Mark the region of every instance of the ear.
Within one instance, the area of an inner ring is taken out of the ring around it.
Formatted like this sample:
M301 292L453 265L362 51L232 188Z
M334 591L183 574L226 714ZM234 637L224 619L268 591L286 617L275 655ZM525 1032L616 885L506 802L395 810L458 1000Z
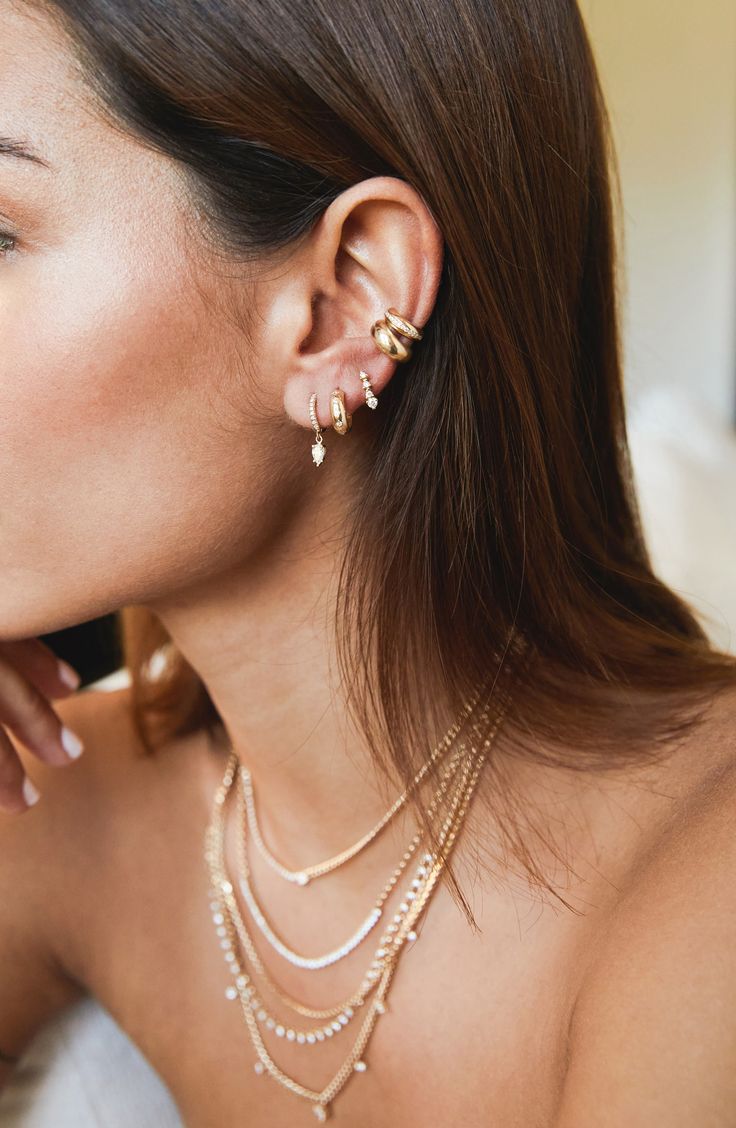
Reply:
M262 313L271 321L267 334L278 350L278 370L283 375L283 408L297 424L310 428L309 401L313 392L317 392L316 415L321 427L331 427L330 394L337 387L343 390L348 413L367 407L359 372L365 370L377 397L390 379L398 363L379 350L371 334L371 327L391 306L420 329L427 322L434 305L442 269L444 241L441 232L420 194L402 179L387 176L366 179L341 193L327 208L288 268L288 280L281 276L280 294ZM421 342L413 342L413 349L421 348Z

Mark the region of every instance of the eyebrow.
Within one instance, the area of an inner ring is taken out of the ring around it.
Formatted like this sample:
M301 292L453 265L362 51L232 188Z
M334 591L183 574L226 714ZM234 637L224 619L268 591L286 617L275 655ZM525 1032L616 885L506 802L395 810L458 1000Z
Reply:
M0 156L6 155L23 159L45 167L51 170L52 166L43 157L23 141L10 137L0 135Z

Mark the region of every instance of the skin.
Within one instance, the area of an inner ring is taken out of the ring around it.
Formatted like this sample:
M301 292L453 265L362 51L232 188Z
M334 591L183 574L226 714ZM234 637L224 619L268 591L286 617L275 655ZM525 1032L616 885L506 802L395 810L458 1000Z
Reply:
M264 832L283 858L301 864L337 853L387 808L360 736L347 722L330 627L341 531L360 484L374 414L366 408L358 370L367 369L379 399L396 366L374 346L369 327L392 304L421 327L432 315L442 264L442 237L421 198L398 178L369 178L341 194L300 247L255 269L226 266L198 236L195 210L176 165L108 126L96 113L55 28L18 5L0 4L0 131L31 141L53 168L0 156L0 229L12 231L18 243L0 262L0 470L4 483L0 537L0 699L3 708L0 936L1 1046L17 1053L49 1017L88 990L104 1003L167 1081L191 1128L235 1123L246 1108L252 1124L293 1125L294 1098L252 1074L250 1046L238 1013L222 996L227 981L208 910L201 842L224 757L196 733L151 759L140 757L126 692L77 694L64 702L52 658L35 637L134 603L153 609L204 681L238 753L254 773ZM459 878L468 877L481 934L473 934L445 888L436 893L420 941L397 975L388 1019L371 1044L369 1073L347 1087L339 1105L352 1128L448 1123L586 1128L621 1124L720 1127L735 1124L733 988L734 736L735 692L720 697L704 725L656 771L605 781L517 767L513 776L523 801L575 865L565 891L577 912L535 900L500 864L495 878L476 874L469 851L458 851ZM310 889L310 910L254 857L255 884L281 932L309 952L348 936L366 912L366 889L381 888L411 830L407 815L350 864ZM316 1005L354 989L360 953L318 982L270 963L285 989ZM345 438L329 430L328 393L342 386L355 424ZM308 399L315 390L328 453L322 468L312 465ZM86 751L72 766L56 744L61 722L80 734ZM42 798L29 812L19 794L24 771L37 783ZM494 834L473 808L466 841ZM341 1063L343 1045L322 1046L324 1074ZM282 1061L301 1073L304 1059L286 1044ZM228 821L228 854L233 859L237 825Z

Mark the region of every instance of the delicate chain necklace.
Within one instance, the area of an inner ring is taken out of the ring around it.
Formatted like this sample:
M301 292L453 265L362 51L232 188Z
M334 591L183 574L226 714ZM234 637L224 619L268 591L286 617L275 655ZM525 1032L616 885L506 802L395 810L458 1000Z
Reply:
M442 867L433 854L426 855L427 876L419 896L413 901L398 930L393 936L392 952L383 962L381 974L376 983L376 995L364 1018L355 1042L347 1060L325 1088L319 1092L308 1088L281 1071L267 1051L258 1027L257 1014L264 1009L260 999L255 998L248 976L233 948L226 949L225 958L236 980L236 987L225 990L229 999L240 998L242 1012L258 1057L254 1067L258 1074L268 1073L292 1092L312 1102L312 1110L320 1121L327 1120L330 1103L354 1072L364 1072L367 1067L361 1056L379 1015L385 1012L386 990L402 947ZM220 855L210 859L214 881L213 896L218 888L229 921L236 920L240 913ZM470 795L471 783L467 781L459 804L463 813ZM450 841L451 823L437 836L441 845ZM310 1044L327 1036L325 1028L320 1039L316 1031L305 1034L305 1040ZM237 935L233 933L228 942L237 946ZM475 768L471 774L471 780L478 779ZM455 825L462 814L458 812L455 816ZM336 1025L338 1029L345 1023L338 1021ZM330 1024L334 1036L336 1024ZM220 843L225 838L221 832ZM348 1022L352 1015L346 1015Z
M310 1012L316 1017L333 1019L315 1028L302 1030L286 1026L271 1014L257 991L254 981L240 966L233 945L234 935L257 970L263 968L233 896L226 896L224 906L215 915L229 925L219 924L218 931L222 929L225 958L236 980L236 986L226 988L227 998L241 997L241 1002L255 1012L257 1020L279 1037L302 1044L314 1045L341 1031L354 1017L356 1007L362 1006L370 992L376 987L379 976L388 962L394 938L410 908L410 903L419 895L430 870L433 857L427 852L422 859L415 878L391 924L385 931L359 989L346 1001L330 1009L330 1016L323 1012ZM220 873L230 885L224 854L224 819L216 842L211 842L215 859L213 875ZM456 787L445 829L450 825L467 786L471 765L467 761L461 770L462 783ZM277 988L278 995L300 1014L310 1009L299 1004L295 1005ZM416 933L412 930L406 936L407 941L417 939ZM257 1072L262 1072L263 1066L258 1061L255 1067Z
M347 956L370 933L382 916L383 907L407 864L415 851L422 837L421 831L417 831L405 853L381 892L366 919L358 929L344 944L322 956L307 957L298 954L284 943L273 931L258 903L250 883L250 873L246 849L246 826L242 814L242 794L241 790L241 815L242 831L238 839L239 882L242 894L257 926L273 949L295 966L310 970L320 969L330 965ZM433 809L444 794L458 758L464 749L464 743L446 766L432 805Z
M276 995L294 1011L312 1019L334 1019L350 1007L360 1005L361 999L360 992L356 992L343 1002L321 1009L307 1006L298 1002L291 996L283 992L265 969L245 924L238 912L234 922L237 930L239 943L245 950L248 958L256 972L270 989L272 993ZM421 883L420 879L427 874L428 855L424 855L408 891L402 900L403 907L406 901L414 899L415 894ZM445 766L444 778L448 781L463 751L459 749L454 752L452 764ZM429 814L433 813L445 788L440 784L428 809ZM386 930L389 936L396 932L402 916L401 910ZM221 941L227 937L227 927L216 921L218 935ZM414 840L411 845L404 853L402 862L408 861L413 851ZM278 1024L269 1019L266 1023L270 1030L278 1029ZM371 985L371 980L363 980L360 990L367 990ZM408 937L409 942L415 940L418 934L411 932ZM383 954L379 944L378 953ZM237 848L245 848L240 845L241 838ZM317 1035L317 1041L323 1040ZM297 1041L304 1040L297 1036ZM327 1037L333 1037L331 1032Z
M258 1058L254 1067L257 1073L266 1072L283 1086L310 1103L315 1116L322 1121L327 1119L331 1103L354 1073L363 1073L367 1066L362 1056L379 1015L386 1011L385 999L401 954L410 935L416 938L415 925L427 904L461 828L489 749L505 714L509 698L505 697L489 734L483 741L479 752L472 747L451 805L437 838L443 857L428 853L422 858L423 876L418 870L411 890L413 897L406 896L394 921L395 931L387 929L361 987L369 985L360 1005L364 1004L369 990L375 992L350 1053L330 1082L321 1091L311 1090L283 1072L272 1059L264 1043L258 1024L271 1018L276 1032L292 1041L303 1041L309 1046L330 1036L323 1026L321 1040L317 1031L298 1031L284 1027L269 1014L256 994L246 970L243 948L254 950L252 944L240 944L246 933L227 871L224 854L224 805L238 769L236 753L229 757L222 782L215 797L212 818L206 834L205 854L212 881L210 905L217 928L225 927L226 936L220 938L228 965L236 984L226 989L227 998L240 1000L242 1012ZM354 1009L350 1004L330 1026L333 1035L353 1018Z
M250 834L264 860L284 879L303 887L316 878L325 875L352 858L372 841L396 814L406 802L410 794L435 762L451 744L465 720L477 703L480 693L480 688L464 705L458 718L448 729L406 789L395 801L374 828L346 850L325 861L308 866L296 871L286 867L273 856L264 842L257 819L251 773L244 765L240 765L242 787L245 799Z

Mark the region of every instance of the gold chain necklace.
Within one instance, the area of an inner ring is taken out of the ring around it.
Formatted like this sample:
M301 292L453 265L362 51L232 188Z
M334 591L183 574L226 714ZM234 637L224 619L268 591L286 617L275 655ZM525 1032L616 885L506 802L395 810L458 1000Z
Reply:
M415 880L406 895L409 899L401 905L390 928L386 930L360 988L329 1022L309 1030L300 1030L285 1025L269 1014L251 976L243 968L237 958L238 942L248 953L253 941L244 943L247 931L232 891L224 899L223 910L219 915L229 923L225 930L227 938L223 943L225 958L235 979L235 985L227 988L225 994L230 999L240 998L242 1006L250 1009L260 1023L279 1037L302 1044L314 1045L341 1032L350 1022L356 1013L354 1008L363 1006L368 996L377 985L378 980L390 957L394 938L409 910L411 899L419 896L429 874L433 856L426 853L417 872L423 876ZM445 831L449 828L466 788L471 766L468 761L461 770L462 783L456 790L451 806L451 814L446 818ZM214 878L218 875L230 884L224 859L224 835L221 827L212 871ZM264 1067L258 1060L255 1065L256 1073L262 1073ZM407 933L406 940L416 939L416 932Z
M311 1090L280 1070L269 1054L258 1026L258 1015L266 1010L254 995L239 942L240 932L236 925L240 915L224 861L224 804L237 772L237 755L229 758L223 779L215 798L211 822L207 830L205 854L212 880L210 905L215 915L230 923L232 932L222 941L226 959L237 985L226 990L227 998L238 998L249 1033L258 1058L254 1067L259 1074L266 1072L287 1089L311 1103L315 1116L322 1121L327 1119L331 1103L354 1073L363 1073L367 1067L362 1055L378 1018L386 1009L385 999L401 954L410 933L416 934L414 927L427 904L461 828L489 749L508 705L507 696L503 701L490 733L483 741L479 753L471 746L468 773L457 793L457 804L447 817L437 838L443 857L428 853L423 860L427 874L412 899L406 902L406 911L386 944L378 967L372 965L370 971L377 971L373 984L377 992L371 1002L350 1053L330 1082L321 1090Z
M293 1010L306 1017L321 1019L335 1019L353 1007L361 1004L364 994L374 984L365 979L358 990L346 1000L329 1008L320 1009L308 1007L282 991L269 974L262 962L239 912L234 919L240 943L245 950L249 960L256 973L279 999ZM445 766L442 779L427 810L428 815L433 815L439 803L443 799L464 749L460 747L453 755L451 762ZM426 876L427 854L421 860L410 886L402 900L402 904L414 899L422 878ZM395 885L399 875L415 851L422 837L419 832L414 837L391 878L391 886ZM397 931L402 913L396 913L386 930L389 939ZM218 925L217 932L221 939L226 937L227 931L219 919L214 922ZM376 952L382 954L385 946L386 936L382 936ZM240 836L238 846L239 852L245 850L244 835ZM279 1029L272 1019L266 1019L268 1029ZM414 932L407 937L410 942L417 938ZM302 1042L297 1033L296 1040ZM290 1036L287 1028L286 1037Z
M241 814L242 831L238 839L239 883L244 899L257 926L272 948L293 965L307 970L318 970L348 956L373 929L383 914L383 907L422 838L421 830L417 832L399 863L376 900L373 907L361 926L344 944L322 956L307 957L298 954L286 945L274 932L263 913L252 889L246 849L246 826ZM452 759L436 793L439 801L446 789L447 779L452 773L458 757L464 749L464 743Z
M271 868L286 880L302 887L315 878L325 875L352 858L378 835L406 802L410 794L436 761L451 744L465 719L476 705L480 694L480 688L465 703L458 718L453 722L408 786L374 827L352 846L331 858L295 871L285 866L274 857L264 842L257 818L251 773L244 765L240 765L242 787L245 798L250 834L261 855Z
M356 1039L346 1061L326 1087L320 1091L311 1090L283 1072L276 1064L266 1048L258 1024L256 1008L262 1009L260 1001L253 998L249 977L243 967L242 950L239 959L232 948L225 950L225 957L238 986L227 988L226 993L230 999L239 998L243 1015L258 1057L253 1069L259 1074L267 1072L288 1089L311 1102L314 1114L322 1121L327 1119L330 1103L354 1072L363 1072L368 1068L361 1055L379 1015L385 1012L385 998L387 987L400 952L443 866L430 853L426 857L428 873L420 896L413 901L393 939L392 952L383 962L382 971L375 983L376 995L369 1006ZM233 887L223 866L221 870L217 859L209 858L213 876L213 892L219 889L226 918L231 921L238 919L239 909L233 895ZM471 787L467 781L459 804L464 814ZM450 839L448 831L437 836L441 845ZM237 946L237 929L232 939ZM471 779L477 779L477 771L471 774ZM462 816L456 813L455 823Z

